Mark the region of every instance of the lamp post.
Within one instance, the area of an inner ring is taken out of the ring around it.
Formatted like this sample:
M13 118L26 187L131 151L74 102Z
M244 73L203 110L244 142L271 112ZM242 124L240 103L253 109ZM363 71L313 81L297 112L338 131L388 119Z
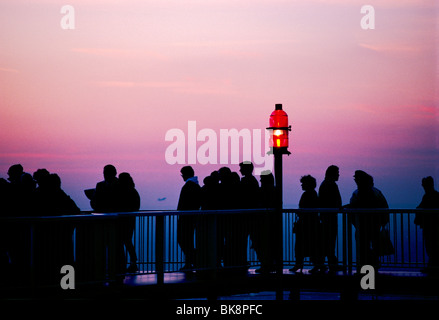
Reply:
M276 233L278 236L276 239L276 273L280 275L283 271L283 241L282 218L283 201L282 162L282 156L285 154L289 155L291 154L288 150L289 143L288 134L292 127L288 123L288 116L284 110L282 110L282 104L276 104L275 109L270 116L268 130L272 130L270 141L270 149L274 156L274 169L276 192L276 212L275 216L276 222Z

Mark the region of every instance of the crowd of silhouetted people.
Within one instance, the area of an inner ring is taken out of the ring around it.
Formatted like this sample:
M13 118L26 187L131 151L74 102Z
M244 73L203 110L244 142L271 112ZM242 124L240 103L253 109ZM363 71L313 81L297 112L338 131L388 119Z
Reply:
M275 189L274 178L271 172L265 172L260 177L261 187L253 173L253 164L249 162L243 162L239 164L241 176L227 167L223 167L204 178L202 188L200 185L192 167L187 165L181 169L181 174L185 183L181 190L177 210L217 210L240 209L275 208ZM216 255L218 259L217 264L221 266L221 260L224 267L233 267L240 266L243 271L247 263L247 247L249 238L262 266L261 271L274 271L275 256L272 248L275 229L275 222L264 215L249 216L244 214L234 215L220 215L216 217ZM178 218L177 236L178 242L186 258L185 264L182 269L189 270L195 267L206 267L206 262L202 260L209 255L208 249L202 243L207 238L202 226L210 217L187 216L183 215Z
M203 180L204 184L201 188L192 166L186 166L181 169L181 174L185 183L181 190L178 206L178 210L192 210L276 208L276 193L274 177L270 171L263 172L260 177L260 186L253 174L253 163L243 162L239 164L241 176L227 167L223 167L213 172ZM244 215L222 216L217 217L217 248L218 266L222 260L224 266L247 266L247 248L249 240L262 266L256 272L264 273L274 271L276 266L276 246L275 237L281 230L273 217L261 214L250 218ZM296 263L289 271L302 273L305 260L308 256L313 266L309 273L335 272L342 269L336 255L336 248L338 229L338 213L322 213L310 211L297 213L293 228L296 238L294 250ZM303 190L299 203L299 208L304 209L322 208L385 209L389 208L386 198L380 190L374 186L374 178L363 170L355 170L354 178L357 188L353 193L348 204L343 205L337 182L340 175L338 166L332 165L327 168L324 179L317 192L317 180L309 174L299 179ZM350 220L355 229L358 265L372 265L377 269L380 265L380 257L393 254L394 250L388 231L389 213L372 213L367 211L350 214ZM203 245L206 229L197 216L179 216L178 225L178 242L186 257L186 263L182 270L205 266L203 259L210 254ZM421 271L430 273L439 271L439 215L430 213L417 213L414 223L422 228L426 252L429 258L427 267ZM439 209L439 194L434 188L433 177L427 177L421 180L425 193L418 208L427 209Z
M132 241L135 228L135 215L120 215L115 224L106 225L94 220L78 223L67 220L61 222L55 219L42 222L38 219L25 223L14 221L0 224L0 275L16 275L25 282L29 281L30 271L34 272L33 279L58 280L61 266L69 264L79 268L78 278L104 279L108 261L114 261L116 274L137 271L137 255ZM250 243L262 265L256 272L267 273L276 270L276 238L279 233L279 221L268 214L256 214L252 216L241 214L200 215L184 214L178 216L177 229L177 241L186 259L182 271L208 267L211 255L215 255L216 265L247 271L247 248ZM180 172L184 181L176 210L211 210L277 208L275 180L270 170L262 172L259 183L253 173L254 168L252 162L241 162L238 167L241 175L224 166L204 178L202 187L191 165L182 167ZM8 169L8 181L0 178L1 217L49 217L80 214L80 210L72 199L62 190L60 176L45 169L39 169L31 175L18 163ZM338 213L320 213L311 211L297 213L293 229L296 238L294 251L296 263L290 270L294 272L302 272L305 258L309 257L313 267L309 273L321 273L341 270L336 253L336 246L338 230ZM309 174L299 179L303 190L299 203L299 208L307 209L320 208L388 208L388 204L382 192L374 186L373 176L361 170L355 171L354 178L357 188L353 193L348 204L344 205L337 185L340 174L338 166L332 165L326 169L325 177L317 191L317 180ZM114 165L106 165L103 171L104 180L97 183L94 189L84 190L94 211L102 213L138 211L140 207L140 197L130 173L125 172L118 174ZM370 214L366 212L351 214L358 251L358 264L379 266L380 256L386 254L382 237L383 230L389 222L389 213ZM414 223L422 228L426 252L429 258L427 272L439 269L439 215L417 212ZM439 208L439 194L434 188L433 177L427 177L421 180L425 193L418 208L431 209ZM216 252L211 252L207 240L215 242ZM76 229L75 251L72 235Z
M77 270L77 278L86 281L105 279L109 260L113 261L115 274L137 271L137 256L132 240L135 227L135 216L119 217L114 225L104 225L99 221L92 220L84 222L52 219L57 216L76 215L82 213L74 201L62 190L60 177L55 173L51 173L46 169L39 169L32 174L25 172L20 163L10 167L8 171L8 181L0 178L1 217L31 217L23 223L19 220L4 220L0 225L0 273L3 283L10 281L26 284L31 282L47 284L59 283L60 268L64 265L74 265ZM131 175L125 172L118 174L114 165L106 165L103 170L104 180L97 183L96 188L84 190L94 211L104 213L137 211L140 207L140 198ZM73 240L73 231L76 230L75 251ZM127 257L125 249L130 259L130 265L127 269ZM36 217L45 217L42 221Z

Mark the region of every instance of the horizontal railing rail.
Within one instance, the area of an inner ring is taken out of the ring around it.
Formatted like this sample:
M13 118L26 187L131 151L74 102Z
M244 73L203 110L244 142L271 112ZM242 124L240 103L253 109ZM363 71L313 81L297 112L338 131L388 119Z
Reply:
M318 213L320 220L331 213L337 221L335 243L333 247L338 266L346 274L352 274L355 268L368 261L371 249L382 250L382 245L377 245L380 229L373 226L374 222L364 222L361 217L371 218L388 215L385 225L393 249L392 253L378 254L379 261L375 261L380 268L405 268L418 270L428 267L428 256L425 250L423 231L415 222L416 215L439 215L439 209L391 209L315 208L309 209L282 209L282 225L272 224L271 219L279 212L274 209L195 210L191 211L159 210L144 210L133 212L99 213L85 211L78 215L5 217L0 217L2 269L17 272L20 279L26 279L22 285L45 285L47 279L54 277L59 285L60 265L71 264L78 269L78 281L85 283L112 281L126 274L128 266L135 265L129 272L137 274L157 274L157 283L163 283L165 273L181 271L187 261L187 256L181 246L184 241L188 242L199 251L193 266L183 271L215 271L233 269L237 267L260 267L263 254L276 252L280 245L282 268L293 266L297 261L297 247L298 235L294 231L298 216ZM321 239L326 231L312 225L303 232L317 236L305 238L313 240L321 233L317 248L323 243ZM183 218L193 219L195 233L178 230ZM308 253L304 260L305 267L314 264ZM354 226L356 220L362 221L364 228ZM131 241L134 251L128 249L127 241ZM179 238L179 233L185 233L186 239ZM266 229L273 229L267 234ZM271 255L272 259L276 260L276 256ZM0 281L4 285L7 281Z

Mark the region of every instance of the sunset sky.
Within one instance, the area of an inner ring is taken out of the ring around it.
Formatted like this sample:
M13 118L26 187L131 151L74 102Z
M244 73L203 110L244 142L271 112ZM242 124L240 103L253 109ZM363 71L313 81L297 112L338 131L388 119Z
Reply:
M164 140L168 130L181 129L188 136L188 121L196 121L197 130L210 129L219 136L221 129L265 129L275 104L282 103L292 126L289 157L284 156L284 207L296 207L301 194L299 179L302 175L312 174L320 185L329 164L339 165L341 175L339 184L344 204L348 203L355 186L352 176L357 169L365 170L374 177L376 186L384 193L391 207L416 207L423 194L421 179L431 174L439 186L439 132L438 128L439 84L439 6L436 0L232 0L128 0L124 1L82 0L68 2L51 0L2 0L0 6L0 177L7 178L8 167L19 162L30 174L42 167L60 175L63 188L83 210L90 210L89 203L83 192L103 179L102 168L110 162L119 172L131 172L142 200L142 209L175 209L183 182L179 172L182 165L166 163L165 152L172 142ZM61 27L61 8L68 4L74 8L75 28L67 31ZM366 4L375 8L375 29L363 30L361 7ZM201 183L205 176L223 165L197 163L193 165ZM230 163L231 170L238 171L238 165Z

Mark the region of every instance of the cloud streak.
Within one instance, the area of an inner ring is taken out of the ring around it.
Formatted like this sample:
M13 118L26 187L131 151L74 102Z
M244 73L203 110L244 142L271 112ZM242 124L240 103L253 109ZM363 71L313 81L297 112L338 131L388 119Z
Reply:
M0 67L0 72L16 73L20 72L17 69L9 68Z
M233 89L228 81L213 82L205 83L207 82L188 80L190 81L142 81L138 82L134 81L97 81L92 83L96 86L104 88L111 88L132 89L139 88L162 89L171 89L176 92L180 93L197 94L233 94L237 92L235 89Z

